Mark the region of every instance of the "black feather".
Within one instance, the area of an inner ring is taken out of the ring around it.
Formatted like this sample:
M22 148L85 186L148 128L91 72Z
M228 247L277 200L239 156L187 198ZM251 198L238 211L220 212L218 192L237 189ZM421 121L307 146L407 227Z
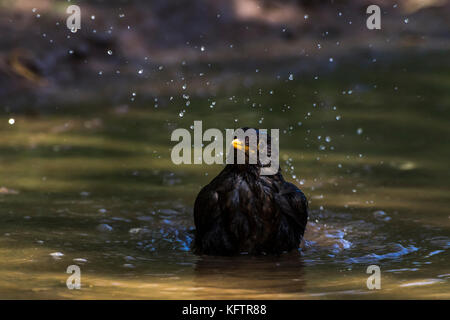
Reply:
M195 233L194 249L197 254L220 255L234 255L245 253L254 255L267 254L278 254L299 248L306 227L308 215L308 204L305 196L300 189L293 184L285 181L279 169L276 175L259 176L261 166L248 164L242 165L228 164L221 173L200 191L196 199L194 207Z

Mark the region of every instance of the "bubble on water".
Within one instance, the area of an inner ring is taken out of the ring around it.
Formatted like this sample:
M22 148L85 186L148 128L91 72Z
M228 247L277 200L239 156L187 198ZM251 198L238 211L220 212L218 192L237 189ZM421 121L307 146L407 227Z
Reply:
M32 11L33 13L37 11L37 8L33 8Z
M186 90L187 86L186 84L183 84L182 89L185 90Z
M184 113L182 112L181 113L180 111L179 116L181 119L184 115Z
M107 53L108 55L112 55L113 53L113 51L112 50L108 50Z
M409 19L407 18L405 18L404 21L405 24L408 24L409 23Z
M288 79L291 81L295 79L294 78L293 74L290 74Z
M10 118L8 121L8 122L10 125L14 125L15 123L15 119L14 118Z
M338 122L341 118L341 116L339 114L337 117L336 115L336 120L338 120Z
M143 74L144 70L143 69L139 69L141 70L138 70L138 74Z
M121 18L125 17L125 14L121 13L120 15L119 13L119 18Z
M55 259L59 259L65 255L61 252L52 252L54 253L50 253L50 257L51 256Z
M326 136L325 141L327 142L331 142L331 138L328 136Z
M104 72L100 71L99 70L98 75L102 75L103 73Z
M329 59L330 64L331 63L335 60L331 57Z
M200 49L203 53L205 51L205 47L203 46L202 45Z
M362 128L358 128L357 130L357 134L360 135L363 133L363 129Z
M73 50L69 50L68 52L69 54L73 54L75 52Z
M309 15L305 14L304 17L305 20L309 18Z
M97 226L97 230L101 232L109 232L113 231L113 227L109 226L111 225L105 224L101 224Z
M91 20L95 20L95 15L91 15Z

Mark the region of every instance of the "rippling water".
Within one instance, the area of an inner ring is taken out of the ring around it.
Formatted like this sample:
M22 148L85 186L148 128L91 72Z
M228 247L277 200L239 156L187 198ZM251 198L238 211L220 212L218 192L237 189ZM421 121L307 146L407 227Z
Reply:
M202 97L192 98L193 109L181 118L171 104L156 110L135 104L126 112L116 112L115 108L81 106L76 117L64 111L45 112L39 117L16 115L15 125L1 126L0 187L0 298L337 298L449 298L449 175L448 171L449 143L445 138L449 133L448 73L442 76L442 81L427 85L429 77L449 68L448 64L438 65L431 58L421 71L413 76L400 73L387 74L377 70L363 70L349 75L346 69L322 78L318 83L311 81L263 84L236 92L235 103L226 95L218 96L213 111ZM204 127L232 127L246 125L281 129L281 159L285 177L302 188L310 201L311 215L302 249L279 257L250 257L245 255L231 258L196 256L189 251L193 228L192 207L197 192L219 172L220 166L175 166L170 161L170 132L175 127L189 127L196 119L204 119ZM82 290L66 289L66 268L73 263L81 267ZM382 290L369 290L366 285L368 265L380 265ZM381 76L385 80L375 89L366 89ZM345 89L352 88L352 95L340 93ZM277 116L269 117L272 107ZM9 115L0 119L5 125ZM358 78L364 85L353 82Z

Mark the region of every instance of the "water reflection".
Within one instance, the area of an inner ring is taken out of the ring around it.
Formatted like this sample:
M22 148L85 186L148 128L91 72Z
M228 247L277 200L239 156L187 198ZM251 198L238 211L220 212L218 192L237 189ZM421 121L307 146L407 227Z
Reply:
M305 273L303 259L300 252L293 252L288 254L284 254L280 256L267 256L253 257L244 255L236 257L227 257L201 256L194 266L194 283L197 288L208 288L218 290L241 290L246 289L253 292L256 291L260 294L275 294L298 293L303 292L306 284Z

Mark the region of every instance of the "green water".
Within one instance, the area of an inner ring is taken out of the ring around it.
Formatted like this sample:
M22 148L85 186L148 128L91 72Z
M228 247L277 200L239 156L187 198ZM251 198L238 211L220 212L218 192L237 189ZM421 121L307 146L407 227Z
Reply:
M294 80L270 78L260 79L248 86L237 85L233 90L216 92L215 96L190 93L190 105L178 94L160 94L157 109L153 100L140 99L128 103L129 109L96 101L53 108L51 104L38 113L3 113L0 118L0 223L0 298L118 298L122 299L143 298L177 299L206 298L445 298L449 298L450 195L448 166L450 158L450 67L447 53L436 53L395 62L357 68L345 64L315 80L313 75L296 76ZM189 128L195 120L203 120L203 128L236 128L242 126L280 129L281 164L286 178L300 186L310 201L310 222L303 251L276 257L248 257L224 258L195 256L190 251L193 204L198 191L223 168L219 165L173 165L170 159L170 134L176 127ZM73 263L81 268L81 290L68 290L66 268ZM373 263L381 268L381 290L368 290L366 268ZM100 231L102 223L113 228L109 231ZM13 125L8 124L9 117L16 119ZM60 257L50 256L56 252L64 254Z

